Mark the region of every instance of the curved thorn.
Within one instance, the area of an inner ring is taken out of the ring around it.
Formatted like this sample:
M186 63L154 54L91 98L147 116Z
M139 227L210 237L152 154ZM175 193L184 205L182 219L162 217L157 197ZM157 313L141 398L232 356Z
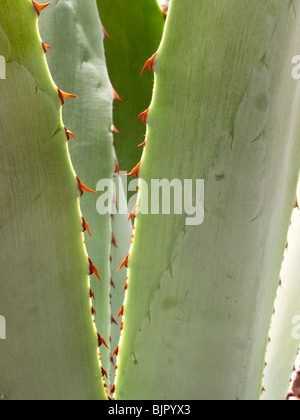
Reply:
M138 117L138 121L139 125L140 123L141 118L142 120L145 124L147 124L147 120L149 109L149 107L147 110L141 113Z
M128 268L129 257L129 253L122 262L118 270L116 271L118 272L124 267Z
M108 33L103 25L102 26L104 37L108 39L109 40L111 40L110 35L109 37Z
M112 278L111 277L110 285L115 289L116 288Z
M51 3L44 4L40 4L33 0L32 1L32 3L35 10L39 18L41 11L42 13L42 10L49 6Z
M117 249L118 247L116 241L116 239L114 233L112 233L112 243Z
M96 276L100 281L101 282L102 282L97 269L94 265L90 259L89 257L88 259L90 267L90 270L89 275L95 274Z
M48 52L46 51L50 49L51 50L53 49L48 45L43 42L42 43L42 47L45 54Z
M92 290L90 288L89 291L90 299L92 299L96 300L95 297L95 296Z
M118 134L122 139L122 136L120 132L119 132L115 126L113 126L113 130L112 133L114 134Z
M109 348L106 343L104 339L101 337L99 333L97 333L98 341L98 347L99 347L103 344L108 350Z
M86 186L80 181L78 177L76 177L78 183L78 187L80 192L80 196L82 196L84 191L89 192L93 192L91 193L97 194L97 192L91 189Z
M91 238L92 238L92 237L89 225L84 218L83 216L82 219L83 232L88 231L89 234Z
M123 104L125 104L120 97L114 88L113 87L114 100L116 100Z
M120 174L120 168L117 160L115 160L115 174L116 172L119 176Z
M64 105L66 99L72 98L76 98L77 100L77 96L73 95L74 94L69 94L59 89L57 89L58 91L59 97L61 101L62 105Z
M113 204L114 204L117 211L118 211L118 206L117 199L115 195L113 195Z
M136 218L137 206L136 204L135 206L131 212L128 219L128 222L132 219Z
M113 352L111 356L112 359L114 355L115 356L117 357L119 352L119 346L117 346L115 350Z
M137 177L138 178L139 176L141 164L141 162L139 162L138 165L136 165L130 173L125 176L133 176L133 175Z
M71 136L73 137L76 142L77 140L74 134L69 130L65 127L64 126L65 134L66 132L67 141L69 141Z
M124 305L123 305L116 318L116 320L120 317L124 315Z
M153 72L154 72L154 68L155 60L157 56L158 52L156 52L151 58L147 60L140 75L141 77L147 68L148 68Z

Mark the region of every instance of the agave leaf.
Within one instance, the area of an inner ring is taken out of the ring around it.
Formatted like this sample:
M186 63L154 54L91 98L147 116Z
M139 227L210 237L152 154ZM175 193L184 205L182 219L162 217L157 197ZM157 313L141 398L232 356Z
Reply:
M97 337L93 326L89 298L88 273L89 266L83 244L78 185L68 157L65 132L61 122L61 104L57 90L52 81L44 57L44 53L37 29L37 15L30 0L0 0L1 15L0 20L0 54L6 57L6 80L0 80L1 208L1 236L3 245L1 255L1 279L0 312L6 321L6 340L0 340L0 399L19 400L52 400L105 399L105 393L102 384L97 352Z
M291 1L201 0L172 0L164 36L155 64L156 74L154 95L148 118L147 144L141 167L141 177L150 185L153 179L205 180L205 220L201 226L186 226L186 215L137 215L134 244L129 259L129 278L124 320L124 334L121 342L116 397L122 399L260 399L268 333L291 214L295 203L297 182L300 164L299 84L291 78L291 59L297 52L300 36L300 3ZM148 190L141 184L140 201L146 200Z
M116 102L114 106L114 122L123 137L115 136L118 158L121 170L128 172L139 162L143 149L136 147L144 141L145 127L137 125L137 115L147 107L151 99L153 82L153 76L152 72L146 72L142 79L140 75L145 61L157 51L161 40L165 21L164 16L156 0L132 0L128 1L120 0L96 0L102 22L110 38L105 41L105 47L110 78L114 87L124 104Z
M266 358L266 367L264 375L264 387L263 400L285 400L287 395L291 376L295 362L295 358L300 345L300 286L299 282L300 270L300 250L299 246L300 226L300 213L298 208L295 208L292 218L288 239L288 244L281 272L280 281L281 288L279 288L275 304L275 308L270 331L270 344L269 342ZM297 195L300 199L300 194Z
M63 117L65 126L74 133L77 143L70 139L69 146L72 163L80 179L91 188L95 190L100 180L112 180L115 175L116 159L113 144L112 128L113 124L112 117L113 90L107 73L103 45L103 33L95 0L53 1L48 13L40 19L40 30L43 37L52 47L52 51L48 51L47 60L55 79L64 90L76 93L78 100L64 106ZM102 283L94 275L91 279L91 289L95 296L92 302L95 313L96 328L108 347L101 346L101 362L107 389L111 390L115 377L115 366L110 362L110 357L120 338L120 324L116 325L113 321L123 304L124 296L125 276L121 279L115 268L123 256L127 254L130 246L130 225L126 223L129 215L115 215L112 220L110 213L102 215L98 212L98 198L94 195L87 195L82 197L80 204L82 213L90 228L92 238L86 233L86 245L89 257L98 270ZM117 241L117 249L112 243L112 233ZM125 196L123 191L119 197Z

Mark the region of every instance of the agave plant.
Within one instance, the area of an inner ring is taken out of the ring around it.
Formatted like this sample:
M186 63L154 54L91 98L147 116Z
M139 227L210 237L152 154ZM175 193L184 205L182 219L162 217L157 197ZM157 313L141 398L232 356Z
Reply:
M285 399L300 341L299 268L299 208L295 206L300 164L299 83L297 73L300 33L300 0L171 0L168 14L161 10L156 0L57 0L38 3L32 0L0 0L0 55L1 233L2 237L0 315L0 399L17 400L202 400L206 399L231 400Z

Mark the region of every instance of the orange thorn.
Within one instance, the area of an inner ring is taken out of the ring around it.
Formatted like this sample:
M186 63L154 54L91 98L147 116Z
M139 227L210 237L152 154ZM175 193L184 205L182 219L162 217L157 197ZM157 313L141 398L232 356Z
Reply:
M103 344L108 350L109 348L106 343L104 339L101 337L99 333L97 333L98 339L98 347L99 347Z
M141 164L141 162L139 162L138 165L135 166L132 171L128 174L127 175L127 176L131 176L135 175L138 179L139 176Z
M66 99L72 98L76 98L77 100L77 96L73 95L74 94L69 94L64 92L59 89L58 90L57 88L58 92L62 105L64 105Z
M82 219L83 232L88 231L89 234L91 238L92 238L92 237L89 225L84 218L83 216Z
M138 147L145 147L147 143L147 141L144 141L144 142L138 145Z
M140 114L138 118L138 122L140 125L140 121L142 118L142 121L146 124L147 124L147 120L149 109L148 107L148 109Z
M120 132L119 132L115 126L113 126L113 130L112 133L114 134L118 134L122 139L122 136Z
M121 316L125 315L124 314L124 305L123 305L116 318L116 320Z
M101 369L103 378L105 375L106 377L107 379L108 377L108 376L106 371L102 366Z
M112 40L111 39L108 34L108 33L103 25L102 26L104 37L108 39L108 40Z
M123 261L120 266L118 270L116 271L118 272L124 267L128 268L129 254L128 254Z
M32 3L35 10L38 16L39 17L42 10L50 5L51 3L44 4L40 4L33 0L32 1Z
M52 48L48 45L43 42L42 43L42 47L44 51L45 55L46 54L48 49L52 50Z
M97 269L89 258L88 260L90 265L90 270L89 275L95 274L96 276L100 281L101 282L102 282Z
M117 160L115 160L115 173L118 173L120 176L120 168Z
M112 359L114 355L117 356L118 356L119 348L119 347L118 345L112 354L111 357Z
M96 315L96 312L94 308L93 307L91 308L92 316Z
M122 103L123 104L125 104L120 97L114 88L113 87L114 100L116 100Z
M115 385L113 385L110 390L110 393L113 394L115 393Z
M154 65L156 57L158 53L157 51L151 58L147 60L142 71L140 76L142 76L146 69L149 68L153 73L154 71Z
M137 206L136 204L135 206L131 212L128 219L128 223L133 217L133 219L136 218Z
M115 236L112 232L112 242L115 247L118 248L115 237Z
M115 205L116 209L117 210L118 210L118 206L116 197L117 196L113 195L113 204Z
M113 323L117 325L118 325L115 319L111 316L111 321L112 325Z
M91 299L97 300L95 298L95 296L91 289L89 290L90 298Z
M93 190L90 189L81 182L77 176L76 178L78 183L78 187L81 195L82 196L84 191L89 192L91 192L97 194L97 192Z
M74 134L69 130L65 127L64 126L65 134L66 132L67 141L69 141L71 136L73 137L76 142L77 140Z

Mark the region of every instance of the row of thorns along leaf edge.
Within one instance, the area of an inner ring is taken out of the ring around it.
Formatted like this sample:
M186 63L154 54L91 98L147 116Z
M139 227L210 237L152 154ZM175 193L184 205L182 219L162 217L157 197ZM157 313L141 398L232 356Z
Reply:
M78 99L75 95L64 92L57 88L58 93L62 106L64 105L66 100L72 98ZM89 192L97 194L97 192L89 188L76 177L81 198L84 192ZM40 4L33 0L31 0L38 17L39 17L42 11L52 3ZM154 64L157 52L145 63L141 76L148 68L154 72ZM88 259L89 265L89 276L95 274L101 283L101 278L97 269L89 257ZM127 176L135 176L139 178L141 162L139 162ZM109 351L109 348L105 340L97 330L98 346L99 349L103 344ZM142 120L146 125L149 108L138 116L138 124ZM82 215L82 222L83 232L87 231L91 238L92 237L89 225ZM117 271L118 273L123 267L128 268L129 258L129 253L124 259ZM64 128L67 140L68 142L71 137L76 140L74 133L73 133L65 127ZM137 207L136 205L129 215L128 222L132 219L136 219L136 213ZM112 322L116 323L117 319L124 315L124 304L115 319L112 317ZM118 345L117 347L112 353L110 357L112 364L114 364L113 360L114 356L118 357L119 347ZM124 104L124 103L114 88L113 89L114 99ZM43 51L46 54L49 49L53 49L48 45L41 41ZM115 172L113 173L120 175L120 170L117 159L115 161ZM102 376L105 383L105 375L107 378L107 373L102 366L101 368ZM91 301L96 298L90 287L89 294ZM103 25L102 27L105 38L111 40ZM114 233L112 233L112 243L116 248L117 245ZM112 133L122 136L115 126L113 127ZM110 389L109 394L115 394L115 383ZM97 314L91 303L91 310L93 318ZM126 279L125 292L127 291L128 283L128 276ZM138 146L146 147L146 140ZM131 237L131 244L134 238L134 233ZM121 332L123 329L123 320L121 323ZM99 352L99 359L101 363L100 350ZM163 11L166 18L167 12ZM107 398L111 399L108 394L107 393ZM112 146L115 146L114 141ZM117 364L115 369L117 369Z

